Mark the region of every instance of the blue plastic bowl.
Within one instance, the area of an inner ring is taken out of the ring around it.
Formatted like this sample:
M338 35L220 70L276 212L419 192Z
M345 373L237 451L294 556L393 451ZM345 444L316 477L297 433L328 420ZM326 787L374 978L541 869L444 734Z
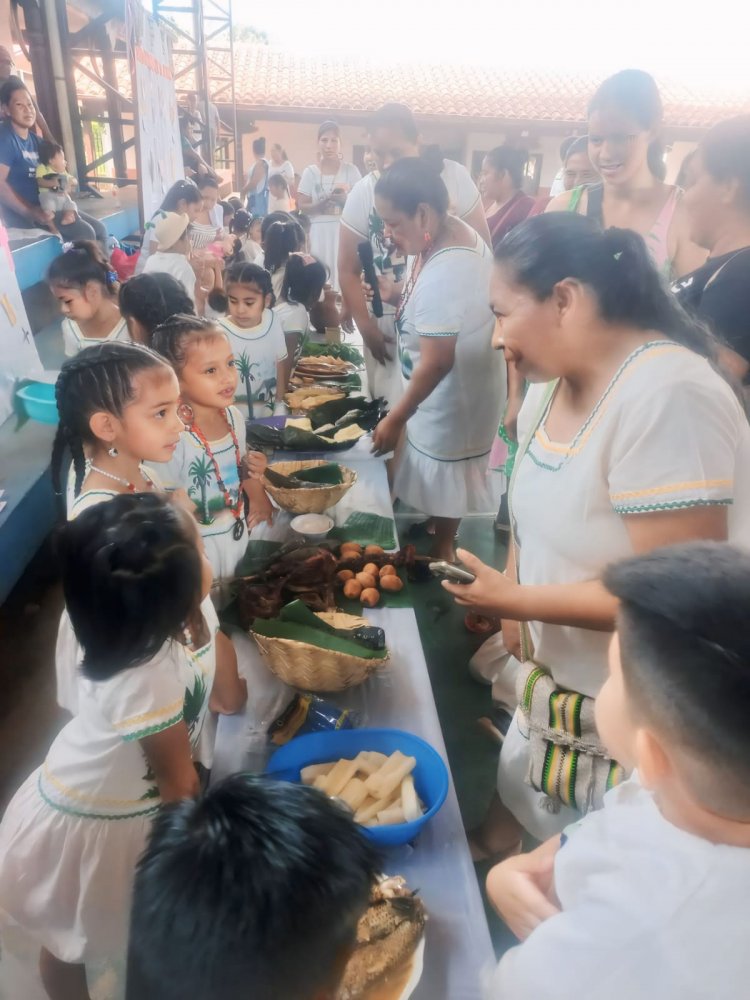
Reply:
M266 773L287 781L299 783L301 769L311 764L335 761L341 758L352 758L362 751L376 751L389 755L398 749L406 755L415 757L417 762L413 774L416 790L427 811L416 821L379 827L362 827L364 834L375 843L385 847L401 845L412 841L443 805L447 795L449 783L448 770L442 758L433 747L417 736L397 729L354 729L309 734L298 737L275 752L266 769Z
M55 385L46 383L33 383L23 388L19 389L17 395L22 400L25 411L28 417L37 421L48 424L56 424L60 421L55 398Z

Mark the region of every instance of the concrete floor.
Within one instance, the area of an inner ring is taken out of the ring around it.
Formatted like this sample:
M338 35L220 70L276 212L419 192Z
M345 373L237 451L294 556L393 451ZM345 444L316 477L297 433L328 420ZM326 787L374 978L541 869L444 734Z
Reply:
M0 811L4 810L15 789L42 760L52 739L66 721L66 714L57 706L55 698L54 649L62 601L61 590L52 568L53 560L47 547L40 552L0 611L0 690L4 693L0 705ZM473 682L467 671L467 661L482 641L464 629L463 613L435 581L413 589L417 616L452 771L465 824L470 827L481 819L495 784L498 750L476 729L475 720L490 709L490 689ZM465 519L458 542L486 561L502 567L505 560L504 536L496 536L490 516ZM38 1000L31 986L7 991L9 964L7 952L0 970L0 997L4 1000ZM488 922L499 955L514 942L502 922L488 909ZM412 516L404 513L398 516L401 535ZM476 872L482 886L488 865L479 865ZM13 969L13 982L19 982Z

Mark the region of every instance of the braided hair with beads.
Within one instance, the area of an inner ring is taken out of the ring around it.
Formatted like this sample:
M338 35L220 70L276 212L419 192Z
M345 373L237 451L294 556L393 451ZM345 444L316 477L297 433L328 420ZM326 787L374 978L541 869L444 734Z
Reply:
M84 445L96 442L89 423L92 414L103 411L120 418L125 408L135 397L134 379L144 371L168 366L163 358L148 348L139 345L114 342L107 342L87 348L65 362L57 379L55 390L59 421L51 455L51 474L61 516L65 516L65 502L61 476L63 457L66 449L70 452L75 473L75 497L79 494L86 474Z

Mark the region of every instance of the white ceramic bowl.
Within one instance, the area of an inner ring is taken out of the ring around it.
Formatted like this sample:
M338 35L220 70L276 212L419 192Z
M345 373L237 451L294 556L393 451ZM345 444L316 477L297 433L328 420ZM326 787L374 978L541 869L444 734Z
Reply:
M324 514L310 513L295 516L290 523L292 529L298 534L313 542L322 541L329 533L334 525L333 519L329 516Z

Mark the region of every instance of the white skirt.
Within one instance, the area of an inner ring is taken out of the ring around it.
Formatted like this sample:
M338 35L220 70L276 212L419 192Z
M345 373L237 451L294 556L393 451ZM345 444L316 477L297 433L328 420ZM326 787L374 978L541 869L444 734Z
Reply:
M542 841L561 833L570 825L580 821L582 814L558 801L553 801L544 793L536 791L526 780L530 769L531 757L528 733L520 713L516 710L501 750L497 778L497 790L502 801L526 830L535 838Z
M336 291L340 290L338 275L338 257L341 220L340 216L321 215L312 218L310 233L310 253L317 258L328 268L330 284Z
M502 492L500 477L488 475L488 455L463 460L441 461L430 457L419 451L407 440L402 448L394 479L393 494L403 502L429 516L452 518L461 518L471 513L494 514L497 510Z
M132 886L137 861L144 849L152 818L145 816L109 820L72 816L48 806L38 791L38 770L32 774L15 794L0 825L0 906L4 919L21 927L57 958L67 963L84 963L111 958L115 960L126 954Z

